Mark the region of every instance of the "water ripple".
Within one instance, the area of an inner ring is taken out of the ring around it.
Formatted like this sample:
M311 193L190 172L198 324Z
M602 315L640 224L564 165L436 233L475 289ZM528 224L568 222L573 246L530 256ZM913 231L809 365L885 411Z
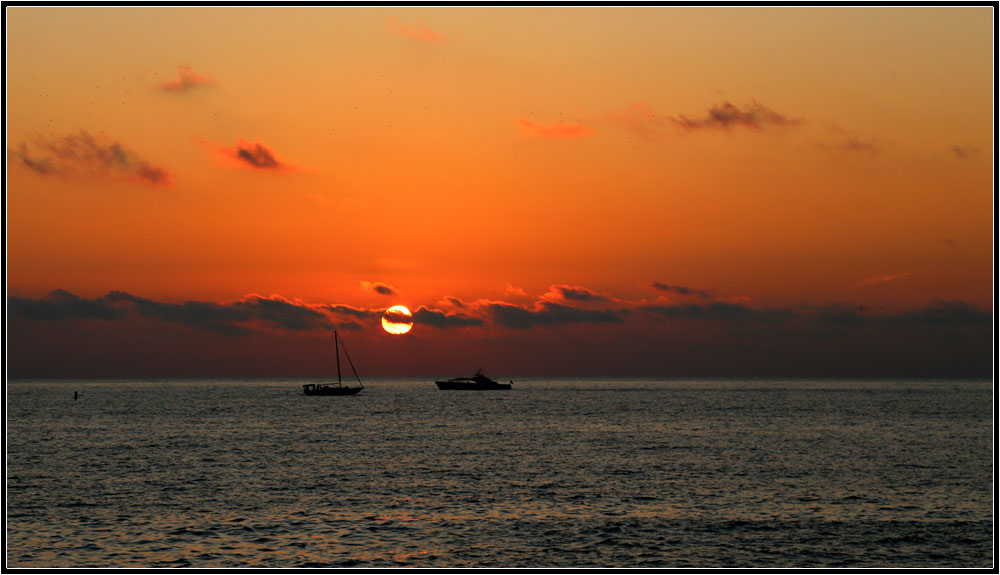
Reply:
M827 567L985 567L993 564L991 390L989 383L818 382L547 382L506 394L446 394L416 383L374 384L353 402L316 402L298 395L298 382L240 382L243 393L234 396L230 382L94 382L14 383L8 387L7 562L10 567L356 568L409 567ZM69 385L86 390L85 405L62 402Z

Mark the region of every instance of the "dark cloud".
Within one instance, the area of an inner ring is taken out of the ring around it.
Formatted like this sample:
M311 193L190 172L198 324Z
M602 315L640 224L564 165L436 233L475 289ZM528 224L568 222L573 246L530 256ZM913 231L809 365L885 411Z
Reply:
M675 319L716 320L729 322L754 321L771 321L785 317L791 314L786 310L772 310L766 309L760 310L742 305L716 301L705 304L657 305L649 305L638 308L656 317Z
M820 306L803 306L795 310L786 310L784 319L798 319L803 318L808 321L812 321L818 326L855 327L865 325L874 321L872 316L865 312L864 306L852 306L831 304Z
M385 295L389 296L399 294L398 290L392 286L381 282L373 282L361 281L362 287L366 290L374 292L381 295Z
M880 151L881 147L876 140L862 140L856 137L849 137L841 142L838 147L841 150L849 152L870 153L874 153Z
M321 329L334 329L327 315L310 306L287 300L278 296L265 297L252 295L230 305L235 309L246 310L257 320L294 331L307 331Z
M85 299L64 290L56 290L39 299L34 299L15 297L8 297L8 311L14 316L33 320L52 321L66 319L99 319L112 320L122 316L127 312L115 306L113 301L103 298L98 298L91 300Z
M143 317L152 317L168 322L181 324L192 328L206 330L227 335L247 335L251 330L241 324L248 322L253 318L252 312L248 310L216 303L192 301L177 303L168 303L158 302L119 291L112 291L105 298L110 302L123 304L130 307Z
M483 320L477 318L464 316L455 314L447 314L438 310L432 310L422 306L413 313L413 322L434 327L462 327L479 326L483 324Z
M254 294L234 302L223 303L190 301L176 303L155 301L120 291L113 291L104 296L89 300L59 289L40 299L9 298L8 302L11 312L22 318L34 320L84 319L89 318L111 320L122 319L131 313L193 328L228 335L245 335L261 328L276 328L293 331L329 330L337 326L323 310L324 306L312 306L287 300L278 296L263 297ZM354 322L340 324L349 328Z
M931 305L919 310L910 311L897 316L900 321L926 326L991 326L993 322L993 314L975 307L965 302L937 301Z
M465 304L458 315L420 306L413 315L414 323L440 328L464 328L462 337L437 340L441 354L427 353L427 348L417 348L394 368L445 371L456 356L485 355L508 365L512 358L525 373L568 372L590 374L697 376L886 377L988 377L993 365L993 311L959 301L938 301L922 308L889 312L849 304L805 305L771 309L715 300L677 305L620 304L623 309L606 310L582 309L565 302L541 299L528 307L500 301L479 300ZM7 302L11 373L19 377L100 375L125 372L138 375L279 374L318 369L319 345L330 329L377 329L377 319L384 310L337 305L314 305L278 296L249 295L231 302L156 301L117 291L92 299L57 290L41 298L9 297ZM351 352L379 356L378 338L361 338Z
M695 295L707 299L711 299L712 295L710 291L706 290L697 289L676 285L670 285L655 281L651 284L653 288L662 292L675 293L681 295Z
M202 144L212 157L223 159L223 165L246 169L279 172L297 171L297 167L289 161L280 157L273 149L259 141L251 142L239 138L236 145L231 147L218 144L198 138L194 139Z
M245 324L262 324L294 331L308 331L322 329L333 329L334 325L328 316L317 309L276 296L265 297L254 294L232 303L222 303L190 301L178 303L157 302L122 292L113 292L106 297L111 301L129 302L140 315L155 317L167 321L226 334L243 334L251 332L254 326Z
M555 294L562 299L581 302L588 302L609 301L612 299L605 294L601 294L590 289L578 286L562 285L554 285L550 287L550 292Z
M539 325L550 325L572 323L620 323L628 312L624 310L603 310L581 309L549 301L544 301L539 303L536 309L530 309L503 302L492 302L482 306L489 312L496 323L502 326L517 329L526 329Z
M713 129L723 129L728 130L734 127L741 126L756 130L762 130L767 126L787 126L799 124L802 120L792 119L778 113L756 102L740 108L728 102L709 108L706 116L699 118L691 118L682 115L673 119L675 123L686 130Z
M139 165L135 170L135 174L142 180L155 184L168 184L170 181L170 175L163 169L151 166L147 164Z
M177 67L178 71L178 75L177 79L161 83L159 86L161 90L172 93L185 93L202 86L206 86L214 84L214 80L196 73L190 66L181 65Z
M29 149L28 143L22 143L14 154L23 166L41 175L56 175L79 178L94 177L110 177L141 182L154 185L170 185L170 173L145 161L119 143L104 136L95 136L85 131L63 137L37 138L34 143L34 150Z
M992 364L992 314L963 302L937 302L921 309L896 312L868 312L861 306L843 304L809 305L775 309L757 309L739 305L716 302L708 305L643 306L635 315L656 320L659 337L672 340L672 345L662 345L668 355L665 365L676 373L731 375L834 377L983 377L990 374Z
M281 167L281 163L276 158L272 150L259 143L254 144L242 143L236 147L236 154L237 158L255 168L266 169L277 169Z
M413 314L409 313L405 313L402 311L390 308L383 313L382 318L392 323L397 323L408 324L414 322Z
M640 306L639 310L654 317L693 320L713 320L727 322L750 322L807 321L819 326L824 325L894 325L907 324L913 326L974 326L991 325L992 315L967 303L938 301L921 309L891 314L871 314L866 312L864 307L836 304L804 306L785 308L756 308L723 302L712 302L707 304L657 305Z
M361 319L379 318L383 313L378 310L365 309L361 308L357 308L343 304L331 304L320 306L327 311L336 315L345 315Z
M52 158L32 158L29 153L27 144L22 143L19 148L15 153L16 157L21 160L22 165L42 175L50 175L59 174L60 170Z
M955 157L961 160L967 159L978 155L980 151L979 148L972 146L956 146L952 146L948 149L955 155Z

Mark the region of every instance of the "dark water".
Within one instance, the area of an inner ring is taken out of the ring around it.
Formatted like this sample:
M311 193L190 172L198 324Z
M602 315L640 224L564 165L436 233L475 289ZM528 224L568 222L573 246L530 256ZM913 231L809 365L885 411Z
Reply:
M519 383L510 392L441 392L427 381L375 380L357 397L305 397L298 381L15 382L7 384L6 555L7 567L298 567L302 566L531 567L993 567L993 395L991 382L538 380Z

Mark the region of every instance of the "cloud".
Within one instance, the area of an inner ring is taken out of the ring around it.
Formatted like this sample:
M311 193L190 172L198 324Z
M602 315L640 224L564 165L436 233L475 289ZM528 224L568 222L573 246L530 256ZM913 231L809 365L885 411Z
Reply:
M977 308L967 303L938 301L921 309L900 312L872 313L847 304L808 305L772 309L714 303L704 305L646 306L636 310L635 316L652 320L657 329L643 330L640 322L629 326L629 333L653 333L662 344L655 348L665 357L662 366L671 373L734 375L832 377L988 377L993 366L992 311Z
M552 325L572 323L621 323L628 310L598 310L577 308L549 301L542 301L533 309L518 306L504 302L491 302L482 306L491 316L496 323L501 326L516 329L527 329L541 325Z
M329 316L321 312L322 306L312 306L297 300L290 300L278 295L273 295L266 297L255 294L250 294L231 304L233 308L249 312L255 320L293 331L307 331L321 329L333 329Z
M27 145L22 143L18 150L14 152L15 156L21 160L22 165L32 170L41 175L56 175L64 172L54 161L52 158L40 157L42 158L32 158L29 154Z
M412 27L406 24L399 22L393 18L386 18L386 21L392 31L396 34L419 42L430 43L444 43L446 39L426 26L416 26Z
M563 300L567 300L575 302L606 302L615 300L611 296L597 292L581 286L561 285L552 285L547 293L543 295L541 299L553 301Z
M296 169L292 163L279 157L272 149L259 141L251 142L240 139L236 146L230 147L217 145L203 140L199 140L203 145L214 153L224 158L237 167L254 170L275 171L292 171Z
M37 299L14 297L8 297L8 311L15 316L33 320L52 321L67 319L100 319L109 320L121 317L125 312L115 306L105 298L99 298L92 300L85 299L64 290L54 290L44 297Z
M413 314L413 322L434 327L462 327L479 326L484 323L482 319L455 314L447 314L438 310L434 310L421 306Z
M949 150L954 154L957 159L962 160L968 159L978 155L980 151L978 147L972 146L959 146L955 145L950 147Z
M842 154L865 154L872 155L877 154L883 150L885 143L877 138L868 138L860 136L850 130L835 124L827 124L826 129L829 134L824 140L814 143L817 149L827 152L838 152Z
M548 126L536 123L523 119L517 119L516 122L525 135L532 137L547 139L569 139L586 137L594 133L592 129L587 127L582 124L571 124L563 122L559 122Z
M410 323L414 321L413 313L405 313L395 309L389 308L383 313L382 317L386 320L393 323Z
M876 139L865 140L855 137L849 137L841 142L837 147L839 150L848 152L869 153L875 153L881 151L881 146Z
M922 309L910 311L901 314L896 318L890 318L905 323L911 323L926 326L993 326L994 315L987 311L981 310L965 302L957 301L947 301L939 300Z
M274 152L259 142L257 143L241 142L236 149L236 156L241 160L255 168L268 169L278 169L283 167L282 163L277 160Z
M697 289L676 285L670 285L655 281L650 285L655 289L659 291L678 294L679 295L695 295L705 299L712 299L712 295L710 291L707 290Z
M702 305L694 304L668 305L641 305L636 311L651 317L681 320L709 320L733 323L780 323L806 325L818 328L825 326L897 326L901 325L918 326L980 326L992 324L992 314L964 302L936 301L924 308L897 313L881 314L867 313L863 307L843 304L807 305L784 308L758 308L722 302L714 302Z
M548 300L539 300L530 305L519 305L503 301L480 300L463 304L459 314L421 306L409 317L388 312L392 321L417 323L438 328L461 328L493 326L515 330L582 324L620 324L630 317L640 321L644 318L662 324L674 321L750 327L781 326L783 336L793 337L795 333L828 334L831 328L842 329L869 326L884 328L945 327L979 327L992 325L992 314L964 302L937 301L925 308L897 313L871 313L857 306L842 304L812 305L781 308L757 308L742 304L714 301L701 304L626 304L614 309L590 309ZM8 297L8 311L12 320L55 324L61 321L122 321L131 317L151 318L197 330L230 336L244 336L260 332L314 333L338 329L361 329L364 324L374 326L386 310L357 308L342 304L313 304L276 295L249 294L235 301L223 302L188 301L174 302L155 301L116 290L91 300L63 290L56 290L41 298Z
M894 274L883 274L870 277L851 285L848 289L853 289L861 287L881 284L910 275L907 271L906 273Z
M466 303L460 299L456 297L452 296L446 296L438 302L438 305L452 306L453 307L462 308L466 307Z
M791 312L784 310L757 309L742 305L724 302L712 302L705 304L653 305L640 306L639 311L654 317L673 319L702 320L709 320L730 322L757 321L771 321L790 316Z
M500 291L505 295L510 296L523 297L527 297L528 295L524 289L520 287L515 286L510 283L506 283Z
M40 299L8 298L10 312L20 318L38 321L54 321L72 319L120 320L131 315L150 318L226 335L246 335L255 331L274 329L296 332L357 327L355 322L336 322L328 312L345 313L343 309L332 309L326 306L309 304L275 295L265 297L257 294L249 294L235 301L222 303L197 301L159 302L120 291L113 291L101 297L88 300L62 290L57 290ZM368 312L354 317L369 317Z
M214 80L196 73L190 66L184 65L177 66L178 76L175 80L167 81L159 84L159 88L164 91L171 93L186 93L199 87L212 85L216 84Z
M368 319L381 317L382 313L381 310L358 308L343 304L327 304L318 306L331 314L338 315L344 315L361 319Z
M804 305L770 308L718 301L678 304L619 303L620 309L586 309L574 305L582 302L539 300L525 306L502 301L478 300L448 311L420 306L413 315L414 322L442 330L461 329L461 338L443 334L432 342L441 354L428 353L427 345L409 349L394 365L407 369L450 370L455 358L483 355L525 373L564 371L595 375L606 373L683 376L687 375L865 377L988 377L993 365L993 312L961 301L936 301L922 308L893 312L864 310L853 304ZM379 338L366 335L380 332L377 319L386 310L358 308L342 304L313 304L276 295L249 294L234 301L156 301L117 290L93 299L58 290L39 298L7 297L10 372L18 377L61 376L74 377L118 373L120 365L137 374L285 374L304 369L306 374L327 364L318 363L310 347L335 329L363 330L356 340L361 355L379 356Z
M30 150L28 143L22 143L14 153L23 166L42 176L55 175L72 178L108 178L138 182L151 185L170 185L171 177L168 172L147 162L118 142L102 135L97 137L82 129L79 133L58 137L37 137L33 144L34 150Z
M364 290L373 292L382 295L390 296L391 295L396 295L399 293L397 289L390 285L378 282L370 282L361 280L361 285Z
M682 128L690 131L704 129L721 129L728 130L740 126L761 131L767 126L790 126L800 124L801 120L789 118L770 109L756 102L739 108L728 101L711 107L703 118L691 118L682 115L671 119Z
M158 318L170 322L178 323L194 328L207 330L230 335L240 335L249 333L258 327L274 327L292 331L308 331L320 329L331 329L335 327L328 316L316 308L275 295L266 297L255 294L250 294L234 302L222 303L190 301L178 303L162 303L142 298L123 292L111 292L106 298L114 302L128 302L140 315Z
M120 304L123 309L131 309L140 316L156 318L167 322L180 324L192 328L214 332L226 335L248 335L252 330L242 324L250 321L253 317L249 310L208 302L190 301L178 303L170 303L158 302L119 291L114 291L102 298L114 304Z

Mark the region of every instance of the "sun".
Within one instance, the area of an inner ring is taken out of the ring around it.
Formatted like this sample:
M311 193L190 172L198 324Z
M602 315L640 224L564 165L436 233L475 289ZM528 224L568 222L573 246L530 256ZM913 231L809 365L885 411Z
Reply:
M409 309L401 305L395 305L386 310L383 315L381 320L383 329L387 332L394 335L399 335L406 334L412 329L413 323L412 315Z

